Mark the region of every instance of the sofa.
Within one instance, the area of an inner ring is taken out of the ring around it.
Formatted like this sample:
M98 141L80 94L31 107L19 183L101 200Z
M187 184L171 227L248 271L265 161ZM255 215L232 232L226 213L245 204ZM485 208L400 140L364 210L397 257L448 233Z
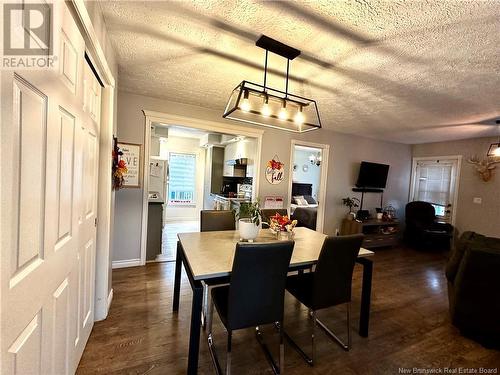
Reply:
M500 348L500 239L484 236L474 232L464 232L456 242L450 254L445 271L448 284L449 307L452 323L460 330L463 335L475 340L487 347Z

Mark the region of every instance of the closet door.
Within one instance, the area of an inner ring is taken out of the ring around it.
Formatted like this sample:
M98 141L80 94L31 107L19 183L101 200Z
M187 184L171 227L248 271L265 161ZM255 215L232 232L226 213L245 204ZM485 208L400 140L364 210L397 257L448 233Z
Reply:
M1 374L69 374L74 373L93 325L96 218L98 162L99 117L100 97L99 90L92 86L94 93L91 112L86 106L84 87L87 79L84 54L85 48L84 41L65 2L54 2L50 11L53 21L53 49L57 65L53 70L3 70L1 80L2 109L1 150L2 169L1 188L1 217L2 235L0 291L1 295Z

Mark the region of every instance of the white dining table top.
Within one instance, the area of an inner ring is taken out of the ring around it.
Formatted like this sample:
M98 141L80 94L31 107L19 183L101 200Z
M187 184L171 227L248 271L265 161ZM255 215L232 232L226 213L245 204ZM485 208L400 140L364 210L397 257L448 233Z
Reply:
M179 233L178 237L184 251L185 257L195 280L202 280L212 278L228 276L231 273L236 243L240 241L239 230L232 231L222 231ZM326 235L316 231L303 227L297 227L295 231L294 239L295 243L290 264L290 266L304 266L311 265L317 262ZM258 243L277 241L272 232L268 229L261 229L258 238L253 242ZM373 256L374 252L361 247L358 257L366 257Z

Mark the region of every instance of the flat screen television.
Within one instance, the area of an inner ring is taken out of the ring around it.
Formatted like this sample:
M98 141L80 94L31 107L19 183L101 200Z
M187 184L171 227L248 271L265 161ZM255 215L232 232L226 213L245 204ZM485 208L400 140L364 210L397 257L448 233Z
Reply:
M389 169L389 165L382 164L362 161L360 167L358 178L356 185L359 188L375 188L382 189L386 187L387 178Z

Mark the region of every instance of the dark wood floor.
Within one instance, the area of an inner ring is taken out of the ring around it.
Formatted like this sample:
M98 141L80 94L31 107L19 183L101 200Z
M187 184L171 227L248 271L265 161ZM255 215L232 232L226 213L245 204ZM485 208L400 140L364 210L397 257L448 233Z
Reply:
M290 374L398 374L400 368L428 368L437 367L460 368L500 368L500 352L486 349L474 342L462 337L450 323L448 313L446 283L443 272L445 258L443 254L417 252L409 249L386 249L377 251L375 256L370 334L369 338L362 338L357 334L361 283L361 266L356 266L353 293L353 349L346 353L321 332L317 334L317 364L312 368L308 367L293 349L286 345L286 371ZM146 266L113 271L114 299L107 320L96 323L78 368L78 374L182 374L186 370L191 300L191 290L187 279L183 276L179 314L173 314L171 309L174 263L154 263ZM272 373L254 337L252 330L233 333L233 374L257 374ZM310 322L307 318L307 311L287 294L285 328L304 348L309 349ZM337 333L344 336L343 311L340 307L325 311L319 315ZM204 333L201 340L199 374L213 374L213 370ZM224 364L225 334L219 320L215 318L214 331L220 359ZM277 338L271 327L263 327L266 340L277 356Z

